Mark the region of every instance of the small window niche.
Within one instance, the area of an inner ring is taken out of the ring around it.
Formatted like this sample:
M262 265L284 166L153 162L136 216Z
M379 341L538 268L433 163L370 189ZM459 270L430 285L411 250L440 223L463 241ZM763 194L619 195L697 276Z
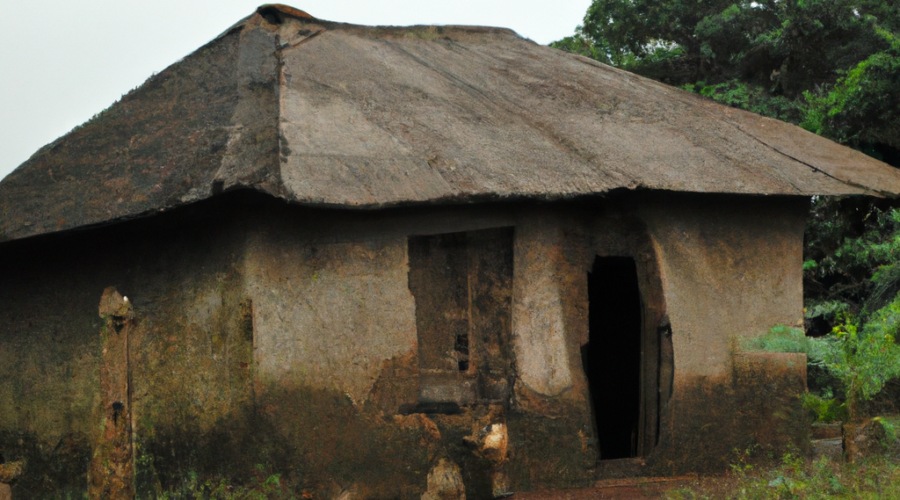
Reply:
M409 237L409 287L415 299L418 343L419 407L450 408L474 404L501 402L508 399L510 372L511 297L513 262L513 228L498 228L475 231Z

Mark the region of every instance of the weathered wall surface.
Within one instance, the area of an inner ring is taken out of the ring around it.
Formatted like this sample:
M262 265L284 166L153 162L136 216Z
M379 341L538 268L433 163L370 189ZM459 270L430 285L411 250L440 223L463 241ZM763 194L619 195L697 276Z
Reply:
M730 377L733 340L766 333L775 324L794 325L802 321L802 239L807 206L805 199L763 198L730 198L660 197L643 201L639 213L645 221L660 260L667 307L673 330L679 332L674 342L675 356L678 361L677 383L693 377Z
M555 463L557 470L580 470L570 477L544 475L541 465L524 457L511 462L521 486L575 484L583 477L670 474L701 470L723 470L733 458L733 450L754 447L778 453L789 445L805 447L805 414L796 397L805 390L805 363L793 357L739 352L739 340L765 333L776 324L794 324L802 318L802 235L807 205L804 199L703 197L661 194L613 199L589 206L569 205L524 212L517 223L514 337L518 374L516 407L525 410L519 418L530 419L527 431L516 426L516 412L510 414L511 440L522 456L539 455L552 462L555 450L566 450L567 460ZM586 277L595 256L630 256L636 261L643 304L644 330L643 356L652 361L642 366L641 460L597 461L596 432L588 412L590 398L578 349L588 341ZM556 411L565 412L565 420L553 419ZM570 438L581 437L578 447Z
M247 258L249 293L254 306L254 332L258 382L262 384L284 383L343 392L356 404L362 404L375 383L384 361L416 351L415 304L407 286L406 238L348 237L342 241L323 241L302 232L278 229L255 235Z
M27 458L29 471L15 485L14 494L23 498L39 498L65 490L82 491L86 486L85 473L101 419L99 370L101 325L98 309L102 289L113 285L131 300L137 317L129 348L139 486L154 488L185 465L174 467L160 458L187 451L195 442L196 430L209 430L247 400L252 359L250 343L245 341L241 307L241 276L237 267L243 243L241 232L229 227L233 212L221 211L222 220L211 219L204 209L91 231L15 242L0 249L0 422L0 451L7 460Z
M16 242L0 247L0 450L8 460L26 456L34 466L17 487L37 499L55 489L81 490L99 415L99 296L111 284L132 300L137 318L131 349L137 485L142 496L178 486L188 472L246 482L266 463L296 488L325 499L350 491L362 498L419 498L430 468L444 458L457 463L469 498L487 498L502 475L511 490L585 486L608 476L667 474L725 467L733 447L761 444L775 450L799 439L803 422L794 395L805 386L805 364L794 357L734 352L733 338L764 333L770 326L800 319L800 255L805 204L798 200L631 195L587 202L538 205L503 204L374 212L348 212L293 207L271 199L236 194L150 219L73 234ZM409 285L408 237L513 227L513 260L511 345L499 346L474 338L472 347L508 356L514 375L508 399L440 410L421 410L415 299ZM645 368L644 429L660 428L642 444L642 461L597 461L599 453L580 349L589 339L587 275L596 255L634 257L644 304L646 350L662 363ZM486 426L503 423L507 426L509 455L501 459L478 451Z
M520 209L516 227L513 310L513 335L518 381L508 417L512 454L509 465L512 490L522 490L583 486L591 484L598 452L594 435L587 383L581 364L580 348L588 339L587 288L587 261L590 257L584 225L590 218L587 211L572 207L526 207Z
M515 252L514 305L514 338L519 380L527 388L544 397L555 397L572 388L574 381L572 351L569 346L566 319L562 297L564 283L567 276L564 258L565 239L560 217L538 213L519 221L517 228Z
M740 340L765 333L777 324L794 325L802 321L802 243L807 201L801 198L746 198L671 196L641 198L638 213L645 222L659 262L674 354L674 376L668 416L663 414L659 468L673 472L724 468L733 458L733 450L758 446L778 452L789 443L802 448L806 445L805 415L796 396L805 390L805 365L797 360L750 353L738 359ZM767 413L775 411L783 416L783 425L772 426Z
M293 474L311 491L327 496L350 490L364 497L418 498L425 489L425 479L433 462L448 456L463 466L462 474L468 484L486 484L484 459L475 455L462 440L490 422L491 409L482 406L454 415L401 414L401 408L418 404L419 384L415 298L409 288L408 236L438 234L514 225L514 218L505 210L472 209L355 213L290 209L265 214L250 232L245 262L248 296L253 304L256 400L260 418L271 423L272 429L291 448ZM490 485L481 488L483 494L490 494Z
M32 472L37 471L41 477L24 476L16 486L17 495L23 492L42 494L50 493L43 483L52 483L51 489L86 490L86 474L94 423L99 421L99 333L102 322L96 311L105 277L74 265L71 256L84 253L69 240L57 239L65 248L48 250L26 242L0 249L0 392L0 454L8 461L27 459Z

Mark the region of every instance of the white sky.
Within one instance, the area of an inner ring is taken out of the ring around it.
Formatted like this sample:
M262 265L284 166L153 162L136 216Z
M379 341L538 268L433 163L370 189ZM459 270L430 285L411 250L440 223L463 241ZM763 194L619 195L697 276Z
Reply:
M18 0L0 0L0 178L5 176L41 147L89 119L150 76L190 53L256 9L264 0L46 0L38 2ZM582 20L591 0L293 0L291 5L321 19L371 25L460 24L508 27L539 43L545 44L571 34Z

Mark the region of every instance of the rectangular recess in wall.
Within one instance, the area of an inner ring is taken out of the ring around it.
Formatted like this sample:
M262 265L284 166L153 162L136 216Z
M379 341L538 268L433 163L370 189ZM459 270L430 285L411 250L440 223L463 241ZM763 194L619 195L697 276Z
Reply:
M454 403L462 405L507 399L510 370L511 297L513 254L513 229L508 227L475 231L409 237L409 287L415 298L418 343L419 399L420 403Z

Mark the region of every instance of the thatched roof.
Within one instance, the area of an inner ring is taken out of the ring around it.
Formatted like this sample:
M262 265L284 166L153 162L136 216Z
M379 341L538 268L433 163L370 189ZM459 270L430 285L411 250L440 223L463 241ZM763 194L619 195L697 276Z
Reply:
M607 192L616 188L771 195L899 194L900 173L878 161L793 126L723 106L709 100L584 58L533 43L506 29L467 27L365 27L321 21L286 6L265 6L215 40L160 73L89 122L42 149L0 183L0 241L145 215L200 200L231 189L250 188L305 205L375 209L406 204L455 203L502 199L560 199Z

